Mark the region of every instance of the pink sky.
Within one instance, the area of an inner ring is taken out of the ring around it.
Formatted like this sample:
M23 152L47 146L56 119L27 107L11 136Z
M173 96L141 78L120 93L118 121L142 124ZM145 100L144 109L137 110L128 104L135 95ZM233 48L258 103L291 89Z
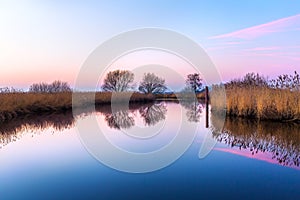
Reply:
M300 69L300 40L299 36L300 32L300 15L296 15L280 19L259 25L216 36L210 37L206 46L209 54L215 62L216 65L219 69L224 79L227 80L233 77L238 77L248 72L256 72L272 77L285 73L291 74L294 71Z
M135 28L141 28L147 25L146 21L154 19L152 13L150 18L139 18L143 22L132 25L133 21L128 20L129 12L124 15L124 21L119 23L121 15L111 15L116 8L109 8L99 11L100 7L95 8L82 4L72 7L68 10L62 5L58 6L35 3L21 3L17 5L9 2L0 5L0 11L0 87L9 86L27 89L30 84L38 82L51 82L58 79L73 84L82 65L91 52L99 45L114 35ZM226 24L199 26L193 28L182 26L187 24L175 20L176 26L170 27L162 25L163 18L150 25L171 29L188 35L202 46L212 59L220 73L221 77L224 81L243 76L246 72L257 72L272 77L285 73L292 73L300 68L300 14L290 16L236 30L227 33ZM133 61L122 57L111 69L118 68L126 69L141 65L152 64L168 65L183 76L193 71L184 62L165 54L155 57L146 54ZM179 83L171 76L167 76L165 81L178 89ZM207 34L218 27L220 35ZM206 36L201 35L200 32L207 32ZM82 11L85 15L80 15L78 11ZM199 15L197 19L201 19L204 17ZM174 19L179 16L173 15ZM222 34L220 30L226 31ZM195 11L195 15L200 12ZM232 22L227 21L228 25Z

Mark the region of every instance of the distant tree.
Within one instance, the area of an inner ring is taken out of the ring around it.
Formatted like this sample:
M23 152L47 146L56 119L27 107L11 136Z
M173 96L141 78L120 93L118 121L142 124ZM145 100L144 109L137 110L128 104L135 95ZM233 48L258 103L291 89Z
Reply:
M32 84L29 89L29 92L44 93L49 92L49 85L46 83L34 83L36 84Z
M132 88L132 84L134 80L134 74L131 72L127 70L114 70L116 71L109 72L104 80L104 85L103 83L102 88L104 91L121 92L125 91L131 88Z
M166 89L165 81L164 79L157 76L153 73L145 73L143 79L140 84L139 89L138 87L139 91L140 91L147 94L152 93L161 93L165 91Z
M49 91L50 93L63 92L70 92L71 90L71 89L68 83L66 82L58 81L54 81L53 83L49 85Z
M0 88L0 93L21 93L24 91L22 89L18 89L11 87L4 87Z
M44 83L36 83L31 85L29 89L29 92L44 93L49 93L66 92L70 92L72 91L68 83L66 82L58 81L54 81L54 82L50 84Z
M196 93L197 91L201 90L203 84L202 83L202 77L201 79L200 74L196 73L192 74L190 74L187 76L186 83L187 87L190 87L193 91L194 92Z

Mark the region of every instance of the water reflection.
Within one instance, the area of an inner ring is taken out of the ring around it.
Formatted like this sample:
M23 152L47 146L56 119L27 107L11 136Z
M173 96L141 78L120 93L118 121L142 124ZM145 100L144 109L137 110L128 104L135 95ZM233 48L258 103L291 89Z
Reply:
M34 115L22 118L17 118L10 122L1 124L0 129L0 148L1 148L9 143L17 140L21 138L23 133L27 131L31 131L33 135L34 134L38 134L38 130L42 130L52 128L56 131L60 131L73 127L75 122L73 117L72 112L66 112L64 113L55 113L44 115Z
M54 113L42 115L33 115L22 118L14 119L13 121L6 123L0 125L0 148L8 144L21 138L26 132L30 132L34 135L46 129L52 128L53 132L57 132L74 127L76 118L82 118L94 111L92 108L83 108L78 112L78 116L74 117L71 111L63 113ZM115 108L113 113L110 105L102 105L96 107L96 112L104 115L108 127L115 129L126 129L130 128L135 125L136 114L138 111L146 126L153 126L166 118L167 107L165 103L161 102L160 103L142 104L130 104L128 107L120 105L120 107Z
M272 160L282 165L300 167L300 124L271 122L260 122L242 119L227 117L224 125L222 117L213 113L210 118L213 135L216 140L227 145L231 148L240 151L246 151L255 158L255 155L266 154L271 155ZM93 111L87 108L81 111L78 116L73 116L72 112L47 114L47 115L32 116L16 119L8 123L0 124L0 148L12 142L22 138L23 134L30 132L34 135L39 134L42 130L52 128L54 132L60 131L74 127L76 118L88 115ZM145 126L153 126L166 119L168 103L163 102L148 104L131 104L125 109L124 107L116 108L113 113L110 105L96 107L96 112L104 116L103 120L109 128L117 129L131 129L140 118L143 122ZM186 100L179 103L185 108L187 117L190 122L199 122L204 107L202 103L197 101ZM167 131L171 132L173 127L165 127Z
M121 129L121 128L126 129L127 129L135 125L134 117L130 116L129 117L130 113L128 110L121 110L113 113L105 114L105 119L107 123L110 128Z
M153 126L159 122L163 120L165 120L166 116L167 108L165 103L162 102L158 104L147 105L149 106L144 106L139 109L139 112L142 117L144 121L145 125L149 126Z
M180 103L187 111L186 110L186 115L188 119L189 122L199 122L201 117L202 111L203 113L204 104L203 102L199 102L198 99L194 98L185 98L180 101Z
M119 129L128 129L135 125L136 111L140 111L139 112L146 126L153 126L155 125L166 118L167 107L166 107L165 103L160 102L160 103L153 104L155 103L147 104L135 104L128 107L120 105L120 107L116 107L113 112L110 110L106 111L105 116L105 120L110 128Z
M231 118L227 117L225 121L224 127L220 130L221 125L220 117L217 115L212 115L211 120L213 127L213 134L216 139L220 142L224 143L228 145L232 148L237 148L241 150L246 150L250 151L252 155L260 153L271 153L273 160L282 165L286 166L299 167L300 163L300 124L290 123L267 122L263 121L260 122L243 119Z

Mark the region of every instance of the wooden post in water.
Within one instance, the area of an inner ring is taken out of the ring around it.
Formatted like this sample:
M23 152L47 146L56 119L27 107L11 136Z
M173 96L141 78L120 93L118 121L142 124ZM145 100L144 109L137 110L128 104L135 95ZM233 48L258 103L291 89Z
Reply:
M206 86L205 89L205 97L206 111L206 128L209 128L209 93L208 86Z

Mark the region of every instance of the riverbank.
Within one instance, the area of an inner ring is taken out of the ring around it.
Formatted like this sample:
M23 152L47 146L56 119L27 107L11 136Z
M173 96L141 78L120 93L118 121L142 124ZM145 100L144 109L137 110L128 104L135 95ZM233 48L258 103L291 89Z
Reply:
M63 92L59 93L0 93L0 123L1 123L20 117L28 115L33 115L45 113L63 113L67 111L72 110L72 92ZM77 107L83 107L91 105L95 103L96 105L107 104L111 104L112 92L97 92L96 94L88 92L84 92L80 93L74 93L80 97L79 101L75 102ZM119 102L126 101L130 98L129 102L151 102L155 100L155 97L152 95L137 93L131 93L123 92L125 93L114 94L114 98ZM90 97L95 95L95 101L92 101Z
M222 101L222 88L219 86L214 86L211 95L211 103L212 111L220 112L225 110L227 116L246 118L250 119L265 120L285 122L295 122L300 123L300 91L293 91L289 89L276 89L265 86L258 86L240 87L236 86L230 87L226 87L226 102Z
M72 110L72 105L79 108L93 105L95 103L96 105L111 104L112 101L117 103L124 102L128 102L128 98L130 103L145 103L152 102L156 100L165 101L171 100L174 101L178 101L177 97L187 98L185 96L187 95L192 96L189 94L184 94L186 95L180 93L176 94L146 94L135 92L123 92L119 93L105 92L99 92L95 93L91 92L79 92L75 93L69 92L47 93L25 93L0 93L0 123L1 123L20 117L28 115L33 115L47 113L63 113L67 111ZM196 95L199 100L204 99L205 97L204 93L200 93ZM73 103L72 101L74 96L76 99Z
M178 100L179 97L179 99L190 98L196 96L197 98L197 99L201 100L205 100L205 93L204 91L202 92L196 94L196 95L193 93L179 93L181 92L177 93L163 94L156 94L155 97L157 99L165 99L170 100L175 99L173 100Z

